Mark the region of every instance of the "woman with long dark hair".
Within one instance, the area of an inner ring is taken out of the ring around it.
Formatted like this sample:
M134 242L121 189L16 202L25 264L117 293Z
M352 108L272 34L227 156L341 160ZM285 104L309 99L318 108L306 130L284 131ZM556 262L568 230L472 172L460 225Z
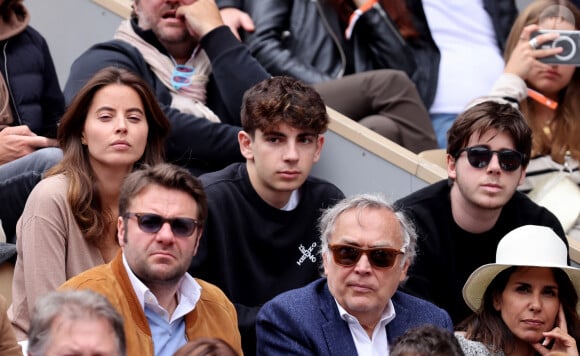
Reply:
M85 270L110 261L119 249L116 236L119 192L125 176L141 164L151 165L162 162L164 141L169 129L169 124L148 85L137 75L122 69L110 67L97 72L79 92L63 116L58 129L58 141L63 153L63 160L48 172L46 177L33 189L17 227L17 258L13 283L13 303L8 312L19 339L25 338L32 309L38 297L58 287L68 279Z

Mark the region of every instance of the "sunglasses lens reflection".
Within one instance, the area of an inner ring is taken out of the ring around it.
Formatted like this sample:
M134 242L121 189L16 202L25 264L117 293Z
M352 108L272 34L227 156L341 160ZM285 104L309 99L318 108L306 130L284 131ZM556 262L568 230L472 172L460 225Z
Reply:
M522 163L522 156L519 152L509 149L498 151L493 151L485 147L471 147L466 150L469 163L475 168L485 168L490 162L494 153L497 152L499 164L502 169L506 171L513 171L518 169Z
M471 165L476 168L482 168L488 165L491 160L492 152L488 149L481 147L472 148L467 151L468 155L468 160Z
M171 228L173 232L176 236L186 237L191 235L195 229L196 225L195 221L189 219L181 218L177 218L173 220L171 224Z
M162 217L152 214L145 214L137 217L138 224L141 229L142 230L147 233L155 233L159 231L164 223Z
M513 171L519 168L522 163L521 155L514 151L507 150L505 151L500 151L498 155L499 159L500 165L504 170L509 171Z
M337 264L347 267L355 265L360 259L363 253L366 253L370 263L372 265L379 268L388 268L393 266L399 252L395 250L386 248L376 248L364 250L353 246L345 245L336 245L331 247L334 259Z
M154 214L143 214L137 216L137 220L139 228L143 231L147 233L157 233L161 228L165 222L165 221L169 221L171 229L174 235L180 237L187 237L192 234L196 227L196 221L192 219L184 218L178 218L167 220L162 217L158 215Z
M181 84L189 84L190 81L189 78L186 77L174 76L173 79L174 82Z
M192 77L195 71L195 68L190 66L184 65L177 65L174 69L171 78L171 84L176 90L181 88L185 86L189 86L192 82Z
M369 259L373 265L378 267L385 268L393 266L397 255L394 252L383 249L377 249L369 252Z
M334 258L337 263L346 266L351 266L357 263L361 256L362 252L358 249L354 247L346 246L339 246L333 250Z
M194 70L194 68L190 66L183 65L179 65L175 67L175 71L186 74L193 74Z

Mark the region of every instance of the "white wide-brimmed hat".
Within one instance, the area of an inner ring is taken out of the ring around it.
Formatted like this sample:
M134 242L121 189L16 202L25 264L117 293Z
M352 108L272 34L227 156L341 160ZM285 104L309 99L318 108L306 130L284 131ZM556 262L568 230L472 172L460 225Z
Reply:
M580 295L580 269L575 268L567 265L568 255L566 245L558 235L549 227L532 225L527 225L515 229L504 236L498 244L496 252L496 262L484 265L475 270L470 276L463 287L463 297L468 306L475 312L480 308L484 293L494 278L501 272L509 267L516 266L550 267L559 268L567 274L575 288L577 294ZM576 309L580 311L577 304Z

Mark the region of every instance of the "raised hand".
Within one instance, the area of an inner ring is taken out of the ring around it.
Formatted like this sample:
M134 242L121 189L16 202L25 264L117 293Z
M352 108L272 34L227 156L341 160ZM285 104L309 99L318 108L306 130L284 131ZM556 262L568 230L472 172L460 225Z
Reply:
M240 39L239 35L238 30L241 29L247 32L254 32L255 28L254 22L248 14L238 9L234 8L222 8L220 11L223 21L231 30L236 37Z
M176 11L176 16L179 17L184 18L186 25L191 35L198 39L198 40L217 27L224 25L220 12L214 0L196 0L179 7Z
M545 66L547 70L551 65L540 62L538 59L544 57L557 54L564 50L560 47L550 48L539 48L544 43L555 39L560 35L557 33L547 33L536 36L534 41L531 42L531 34L539 29L539 25L527 25L522 31L519 40L505 66L504 72L517 75L524 80L528 79L528 74L533 67L538 67Z
M567 333L568 332L565 315L562 306L560 305L557 321L557 326L550 331L543 333L544 339L542 343L539 342L531 345L542 355L547 355L551 352L560 352L564 353L568 356L577 356L579 355L575 339ZM545 347L554 341L554 343L551 349Z

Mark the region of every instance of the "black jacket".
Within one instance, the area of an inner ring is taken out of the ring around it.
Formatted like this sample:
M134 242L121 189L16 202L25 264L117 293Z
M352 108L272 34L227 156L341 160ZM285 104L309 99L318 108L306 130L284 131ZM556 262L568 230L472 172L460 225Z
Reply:
M339 77L345 73L345 60L340 56L347 55L350 46L354 63L352 71L357 72L375 69L390 68L404 70L415 84L424 103L428 108L432 105L437 87L440 58L440 53L431 35L421 0L406 0L407 7L419 36L401 43L401 37L388 16L378 6L367 12L360 18L354 31L354 38L348 47L344 48L344 31L333 8L322 0L216 0L220 8L235 7L247 11L256 23L256 32L248 36L247 41L254 55L271 74L288 74L310 83L314 83ZM483 0L484 7L490 16L496 35L498 47L503 51L507 37L518 11L514 0Z
M255 22L256 30L245 39L252 53L272 75L290 75L308 83L315 83L338 78L348 74L378 69L390 68L403 70L411 77L416 69L412 53L390 18L379 5L364 13L356 23L351 40L345 40L344 28L333 6L326 1L298 0L289 1L271 0L263 0L249 1L245 0L244 8Z
M35 30L28 25L25 30L12 37L0 42L0 69L8 87L14 121L13 125L27 125L34 132L39 135L55 138L57 125L64 111L64 98L58 80L54 65L45 39Z
M152 88L162 109L169 119L171 126L170 134L166 146L166 154L168 161L179 163L187 166L196 174L213 171L233 162L243 160L237 139L237 133L241 130L240 111L243 93L255 84L269 77L267 73L250 54L247 48L237 40L226 25L212 31L203 37L200 43L210 59L212 70L207 87L207 105L221 119L222 123L216 123L184 113L170 107L172 98L169 91L154 74L139 51L134 47L122 41L115 40L95 45L80 56L73 64L64 92L67 103L71 102L73 97L92 75L99 70L108 66L115 66L125 68L139 74ZM133 26L137 34L156 47L163 53L168 53L157 40L152 31L142 31L133 21Z

